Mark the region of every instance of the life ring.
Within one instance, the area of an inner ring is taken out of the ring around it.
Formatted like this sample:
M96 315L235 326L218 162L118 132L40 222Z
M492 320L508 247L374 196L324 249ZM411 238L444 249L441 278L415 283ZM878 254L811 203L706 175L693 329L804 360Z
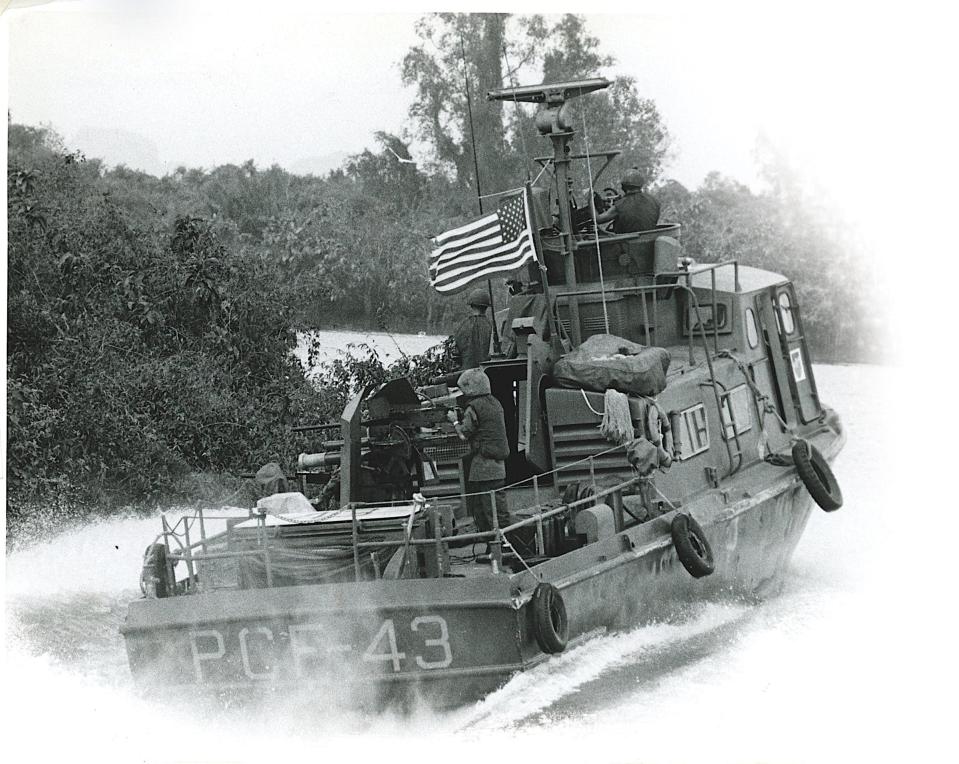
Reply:
M792 458L801 479L805 487L819 507L828 512L834 511L842 506L843 502L842 492L834 475L828 463L819 450L813 445L804 440L799 439L792 445Z
M158 598L164 598L169 596L167 573L167 547L163 544L155 543L147 546L144 555L140 579L141 591L148 596L154 595Z
M533 632L538 645L545 653L554 654L563 652L568 642L568 618L564 602L558 589L550 583L539 583L535 590L531 602L533 625Z
M680 561L689 574L695 578L700 578L712 574L715 570L713 553L703 530L696 520L688 514L677 513L671 522L671 534L673 543Z

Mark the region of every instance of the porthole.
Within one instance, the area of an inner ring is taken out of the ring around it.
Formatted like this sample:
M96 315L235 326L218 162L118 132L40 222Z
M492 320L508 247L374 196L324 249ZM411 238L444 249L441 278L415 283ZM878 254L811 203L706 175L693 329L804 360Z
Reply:
M757 348L759 340L756 319L754 312L751 308L746 308L746 335L748 344L750 348Z

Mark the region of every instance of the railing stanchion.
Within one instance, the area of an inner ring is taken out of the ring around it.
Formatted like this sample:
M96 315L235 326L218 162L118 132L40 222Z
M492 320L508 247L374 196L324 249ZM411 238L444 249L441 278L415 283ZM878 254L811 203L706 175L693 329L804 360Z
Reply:
M355 581L360 581L359 545L358 547L358 523L356 513L356 504L352 502L350 503L352 530L352 542L353 550L354 572Z
M538 475L533 475L534 498L536 510L536 517L537 521L536 528L536 540L537 554L540 556L545 556L545 547L544 530L541 505L539 483Z
M690 367L694 366L693 341L693 336L695 331L692 325L692 316L689 315L689 306L687 306L687 315L686 320L689 325L689 338L688 342L689 362ZM690 305L694 304L693 301L695 297L692 291L691 276L687 270L686 277L686 286L688 298ZM699 318L698 309L698 303L696 307L697 319Z
M642 302L642 313L645 330L646 345L651 346L651 342L649 318L649 313L647 303L647 293L643 290L640 294ZM654 307L655 309L655 291L653 294Z
M719 322L716 292L716 271L714 267L710 272L711 276L711 290L712 312L712 319L714 339L714 352L718 352L718 326Z
M207 551L206 542L207 536L205 528L205 522L204 511L202 507L201 507L198 514L200 527L201 542L201 547L204 552Z
M610 497L610 503L613 510L614 520L614 524L616 532L621 532L625 524L624 517L622 489L611 492Z
M185 552L185 558L188 574L189 588L194 587L195 571L192 553L188 519L184 516L184 539L186 547Z
M269 546L267 544L263 550L266 579L268 588L272 588L274 584L272 570L272 564Z
M502 544L499 531L499 522L496 503L495 491L489 491L488 496L492 518L492 526L495 534L491 546L491 556L493 571L494 574L498 574L502 566Z
M437 577L442 578L445 572L444 568L443 545L443 533L441 519L441 514L438 508L431 509L434 537L434 552L436 563Z

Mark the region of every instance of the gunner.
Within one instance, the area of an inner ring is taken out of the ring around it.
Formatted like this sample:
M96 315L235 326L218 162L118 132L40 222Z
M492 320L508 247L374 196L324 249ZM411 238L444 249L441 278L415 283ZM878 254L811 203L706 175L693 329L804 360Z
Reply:
M633 167L625 172L621 180L623 195L611 208L596 218L597 225L612 221L612 229L614 233L628 233L653 229L658 224L660 213L660 204L656 199L642 190L645 184L645 179L637 167Z
M509 455L509 448L502 405L491 394L490 381L483 370L476 368L463 371L458 380L458 386L469 401L460 424L455 411L448 411L448 418L453 423L459 437L469 443L469 453L464 467L467 477L465 486L467 509L479 531L493 531L491 498L488 492L495 491L495 508L499 527L504 528L509 525L510 519L504 491L500 490L504 485L506 476L505 461Z

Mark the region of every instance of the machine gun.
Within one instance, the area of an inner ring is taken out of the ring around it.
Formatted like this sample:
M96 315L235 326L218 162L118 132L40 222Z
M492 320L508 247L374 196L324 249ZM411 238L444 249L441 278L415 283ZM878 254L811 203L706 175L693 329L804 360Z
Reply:
M466 449L445 417L448 409L456 406L456 399L443 384L416 391L407 378L399 378L380 385L365 388L348 403L339 422L300 426L296 429L302 432L340 427L340 438L320 441L318 450L299 454L296 474L304 494L316 494L316 486L320 484L319 501L343 507L352 502L374 502L406 500L434 477L429 466L440 452L444 455Z

